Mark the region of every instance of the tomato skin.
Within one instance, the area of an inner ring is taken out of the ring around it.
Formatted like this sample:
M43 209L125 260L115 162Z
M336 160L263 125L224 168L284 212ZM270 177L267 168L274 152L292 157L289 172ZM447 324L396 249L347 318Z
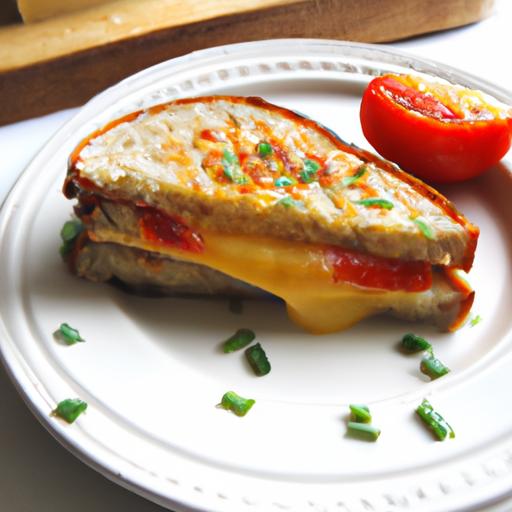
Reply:
M427 181L439 183L447 183L463 181L481 174L495 164L506 154L512 143L512 117L485 120L444 119L427 115L408 109L396 102L385 91L385 80L390 77L382 76L371 81L363 96L360 111L360 116L363 133L372 146L384 157L396 163L405 170Z

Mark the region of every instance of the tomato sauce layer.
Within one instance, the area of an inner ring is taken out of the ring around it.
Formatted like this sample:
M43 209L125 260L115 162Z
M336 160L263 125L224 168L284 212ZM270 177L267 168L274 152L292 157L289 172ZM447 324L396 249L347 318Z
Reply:
M409 292L418 292L428 290L432 285L432 267L430 263L422 261L404 261L396 259L378 257L338 248L329 248L328 258L333 268L333 277L335 282L345 282L364 287L394 291L401 290Z
M155 243L168 246L175 247L182 250L198 253L202 252L204 248L204 243L200 234L194 231L185 224L182 219L164 213L155 208L147 206L142 207L138 206L137 209L142 238Z

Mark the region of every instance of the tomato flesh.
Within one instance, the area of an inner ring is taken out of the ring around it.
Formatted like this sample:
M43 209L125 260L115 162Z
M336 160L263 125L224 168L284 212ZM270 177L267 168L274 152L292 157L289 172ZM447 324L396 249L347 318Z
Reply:
M212 130L208 129L205 129L201 131L200 137L203 139L213 142L219 142L219 141L216 135Z
M421 92L412 87L407 86L399 82L394 78L386 76L381 82L381 85L394 101L409 110L413 110L419 113L429 117L441 119L457 119L459 116L435 97Z
M457 104L447 105L431 95L404 84L396 77L387 75L372 80L364 93L361 105L360 116L363 133L372 146L384 157L396 163L405 170L428 181L439 183L458 182L477 176L498 162L508 151L512 142L512 117L505 110L493 117L496 107L488 108L487 117L469 117L464 115ZM450 96L455 102L458 97L455 93Z
M141 230L142 237L147 240L158 244L172 246L187 251L199 253L203 251L204 247L204 243L200 234L189 228L181 219L168 215L153 207L139 207L139 223Z
M420 292L429 289L432 285L432 267L430 263L422 261L404 261L396 259L379 257L339 248L330 248L328 254L333 270L333 278L335 282L346 282L364 287L394 291Z

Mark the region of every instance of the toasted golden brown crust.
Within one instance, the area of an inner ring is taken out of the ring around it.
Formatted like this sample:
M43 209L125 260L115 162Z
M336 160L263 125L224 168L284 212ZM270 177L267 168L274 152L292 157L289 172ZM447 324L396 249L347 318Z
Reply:
M111 123L82 142L72 155L65 190L68 197L96 194L108 200L100 202L110 218L118 218L117 229L122 231L136 229L133 204L140 202L154 206L171 215L179 215L192 228L228 233L266 236L307 242L337 245L385 257L428 261L434 264L459 266L467 270L471 267L479 230L472 225L439 193L390 164L367 152L346 144L322 126L295 113L267 103L258 98L208 97L180 100L132 114ZM246 183L228 182L224 175L213 174L209 165L211 154L235 147L230 137L217 141L203 138L202 133L211 129L235 133L238 156L254 150L257 142L271 138L275 153L280 152L283 168L273 175L267 159L249 155L274 181L269 187L239 164ZM311 183L300 183L307 158L319 161L320 169ZM393 209L366 207L359 202L377 196L393 203ZM292 187L274 186L277 176L291 177L298 183ZM423 218L430 227L432 236L428 238L413 220ZM355 175L363 166L366 173L361 180L347 186L345 180ZM143 141L141 150L133 151L128 162L126 155L139 139ZM292 207L281 202L286 196L293 200ZM99 215L89 227L94 231L94 222L105 222ZM176 147L184 148L184 155L176 154Z

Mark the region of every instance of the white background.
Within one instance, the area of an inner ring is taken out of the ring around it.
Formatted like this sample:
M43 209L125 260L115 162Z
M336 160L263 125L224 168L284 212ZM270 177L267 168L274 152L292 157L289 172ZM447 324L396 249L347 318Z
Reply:
M21 401L3 368L0 368L0 510L8 512L81 512L90 511L157 512L163 509L113 484L80 462L57 443L38 423ZM388 45L408 52L454 66L468 72L482 77L512 91L512 67L510 63L510 54L512 47L512 0L496 0L495 14L490 18L478 24ZM65 122L74 115L77 109L70 109L47 116L18 123L0 128L0 203L4 198L17 178L34 155L50 136ZM498 506L495 510L510 510L509 506Z

